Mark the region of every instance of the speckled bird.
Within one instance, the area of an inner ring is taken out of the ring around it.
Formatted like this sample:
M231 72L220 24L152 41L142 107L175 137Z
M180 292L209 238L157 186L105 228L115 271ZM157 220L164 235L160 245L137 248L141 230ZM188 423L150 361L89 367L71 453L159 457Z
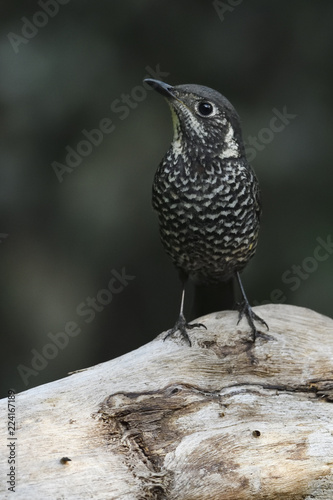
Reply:
M167 334L166 338L178 330L191 346L187 330L204 325L187 323L183 313L186 281L190 278L199 284L216 284L237 278L243 299L240 309L239 321L244 314L251 329L253 342L258 334L254 320L266 326L266 322L254 313L247 299L239 275L256 251L261 213L260 191L257 178L246 158L238 114L229 101L218 92L208 87L191 84L173 86L157 80L145 79L147 83L166 98L171 110L174 132L172 143L160 164L154 177L152 202L159 219L160 233L163 246L178 270L183 286L180 313L175 325Z

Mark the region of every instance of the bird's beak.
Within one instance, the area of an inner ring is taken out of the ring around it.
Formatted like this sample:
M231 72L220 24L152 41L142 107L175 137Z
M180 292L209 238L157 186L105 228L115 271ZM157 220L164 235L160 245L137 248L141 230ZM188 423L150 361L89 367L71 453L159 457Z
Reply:
M152 88L164 96L164 97L169 98L171 97L176 98L175 94L174 93L174 88L170 85L161 81L153 79L145 79L144 82L148 83Z

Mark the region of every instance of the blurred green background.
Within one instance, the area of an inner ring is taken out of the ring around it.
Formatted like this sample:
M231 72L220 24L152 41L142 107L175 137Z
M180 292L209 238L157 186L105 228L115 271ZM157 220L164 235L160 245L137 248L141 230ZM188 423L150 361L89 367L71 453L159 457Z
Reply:
M278 301L308 307L332 317L333 277L333 249L329 246L332 232L332 90L333 6L330 1L266 1L262 0L221 2L148 0L118 2L73 0L29 2L21 0L1 6L0 73L1 181L0 185L1 355L1 396L5 396L9 387L21 391L65 376L69 372L114 358L147 342L174 324L178 312L180 291L178 277L160 244L156 217L151 208L151 186L154 173L171 140L172 128L167 104L158 95L141 87L144 76L159 77L171 84L196 83L213 87L228 97L240 114L245 142L258 144L248 152L262 188L264 215L257 254L242 276L251 303ZM122 272L134 277L112 300L103 292L115 271ZM53 162L64 165L69 151L82 151L76 167L56 175ZM53 335L70 328L73 321L81 333L72 337L56 336L63 348L46 347ZM97 145L82 144L88 133L107 117L108 133L93 136ZM88 310L87 300L97 297L106 303L93 315L80 316L76 309ZM278 132L271 129L276 110L293 115ZM50 359L33 364L32 357L44 350ZM17 368L25 366L25 383Z

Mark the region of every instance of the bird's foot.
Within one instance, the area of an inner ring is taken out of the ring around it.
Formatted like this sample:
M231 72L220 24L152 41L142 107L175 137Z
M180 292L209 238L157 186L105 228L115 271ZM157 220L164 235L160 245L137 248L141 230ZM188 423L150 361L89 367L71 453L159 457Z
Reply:
M254 321L256 321L260 323L264 326L269 330L268 324L260 317L254 312L250 305L247 301L243 301L239 306L239 318L237 323L238 325L244 315L245 315L252 332L252 340L254 344L256 338L261 337L266 338L268 336L258 331L255 326Z
M173 328L169 330L164 338L164 340L171 336L177 331L179 331L184 339L188 342L189 346L193 345L192 344L187 332L188 329L199 328L203 328L207 329L206 326L200 323L196 323L192 324L187 323L185 318L183 314L180 314L180 315L176 323Z

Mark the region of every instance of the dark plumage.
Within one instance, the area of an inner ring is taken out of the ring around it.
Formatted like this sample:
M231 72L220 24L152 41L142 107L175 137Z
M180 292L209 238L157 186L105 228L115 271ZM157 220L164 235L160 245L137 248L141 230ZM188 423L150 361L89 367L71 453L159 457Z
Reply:
M171 109L174 128L174 136L170 147L160 164L155 175L153 186L153 206L158 215L162 243L166 251L179 271L183 284L188 276L199 284L216 284L232 279L235 275L239 282L244 300L240 315L245 314L251 327L254 340L257 333L253 320L258 320L267 326L252 310L246 298L238 273L244 268L255 252L257 244L261 209L259 185L256 176L246 159L238 114L228 100L218 92L207 87L195 85L179 85L174 87L159 81L149 79L145 81L166 97ZM196 326L187 324L183 314L183 294L180 316L175 326L167 336L178 330L189 340L186 329Z

